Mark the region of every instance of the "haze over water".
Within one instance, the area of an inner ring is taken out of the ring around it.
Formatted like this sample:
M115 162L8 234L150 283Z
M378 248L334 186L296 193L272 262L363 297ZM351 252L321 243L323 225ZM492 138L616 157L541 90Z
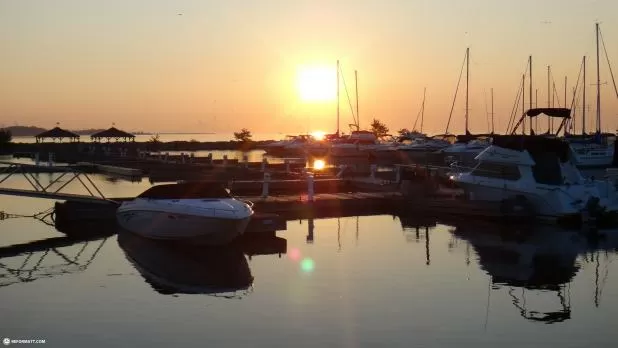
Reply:
M28 242L63 236L53 228L31 218L11 218L0 221L0 311L0 333L2 337L45 339L48 347L85 346L95 347L124 346L138 347L187 346L359 346L487 347L504 346L545 347L549 346L610 347L617 339L614 322L618 312L617 230L595 247L579 234L565 231L539 230L528 238L516 237L503 228L471 222L384 215L313 220L313 232L308 221L289 221L287 230L277 232L278 242L285 238L285 249L279 254L247 256L226 248L189 253L184 249L170 248L125 234L48 248ZM235 284L253 276L252 286L210 294L184 294L173 286L207 283L218 270L225 270ZM0 196L0 209L6 213L29 215L52 207L52 201ZM94 175L98 187L109 197L136 195L151 185L146 182L130 183ZM10 187L27 188L25 179L9 178ZM46 183L50 176L42 173L38 178ZM75 185L69 192L82 193Z

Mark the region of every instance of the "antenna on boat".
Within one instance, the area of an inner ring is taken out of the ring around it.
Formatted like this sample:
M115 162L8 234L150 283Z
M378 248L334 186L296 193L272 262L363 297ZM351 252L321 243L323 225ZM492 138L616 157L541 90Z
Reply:
M533 104L532 93L532 55L530 55L529 58L529 109L532 109ZM532 133L533 126L532 125L532 120L530 120L530 133Z
M494 134L494 97L493 88L491 88L491 133Z
M358 77L357 70L355 70L355 78L356 98L356 125L357 131L360 131L360 127L359 108L358 89Z
M551 69L549 65L547 67L547 89L548 93L547 98L547 107L550 108L551 106L551 92L550 83ZM551 117L548 117L548 132L551 133Z
M525 89L525 72L522 76L522 113L525 113ZM526 131L526 126L525 117L523 118L522 129L522 135L525 135Z
M596 113L597 129L597 133L600 133L600 127L601 129L600 120L600 106L601 108L600 99L600 79L599 44L599 22L595 23L596 35L596 50L597 72L597 104Z
M425 103L426 91L426 87L424 87L424 91L422 104L421 111L421 119L420 132L423 133L424 114Z
M583 59L584 71L584 75L583 92L583 97L582 118L582 135L586 135L586 57L585 55Z
M465 119L465 135L469 134L469 99L468 101L469 93L469 46L466 50L466 98Z
M337 105L337 123L336 132L338 138L340 134L340 110L339 99L340 94L339 93L340 88L339 79L340 81L339 75L340 71L339 66L339 60L337 60L336 68L337 80L337 85L336 83L337 89L336 93Z

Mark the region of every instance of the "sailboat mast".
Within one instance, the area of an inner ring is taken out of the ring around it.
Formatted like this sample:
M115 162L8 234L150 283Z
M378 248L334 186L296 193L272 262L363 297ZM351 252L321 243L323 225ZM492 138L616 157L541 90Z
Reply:
M531 110L533 106L532 91L533 91L532 86L532 56L529 56L529 98L529 107Z
M356 97L356 109L357 123L356 125L357 131L360 131L360 123L359 108L358 89L358 77L357 70L355 70L355 79Z
M548 93L547 98L547 107L550 108L551 106L551 94L550 81L551 69L549 65L547 67L547 89ZM551 117L548 117L548 132L552 133L551 132Z
M420 132L423 133L424 114L425 101L426 93L426 87L424 87L423 102L422 101L421 114L421 119Z
M587 107L586 102L586 56L584 56L583 59L583 93L582 124L582 135L584 135L586 131L586 111Z
M469 108L469 98L468 100L469 94L469 46L466 50L466 99L465 120L465 133L468 134L469 132L469 114L468 116Z
M493 88L491 88L491 133L494 134L494 97Z
M601 128L600 119L600 110L601 106L600 101L600 73L599 50L599 23L596 23L596 49L597 71L597 104L596 113L597 129L597 133L600 133Z
M522 113L525 113L525 72L522 76ZM522 134L525 135L526 129L526 127L525 118L524 118L522 130Z
M336 68L337 82L336 86L337 86L336 96L337 102L337 125L336 130L337 137L339 136L340 132L340 107L339 102L340 102L339 98L340 88L340 79L339 75L340 71L339 66L339 60L337 60Z

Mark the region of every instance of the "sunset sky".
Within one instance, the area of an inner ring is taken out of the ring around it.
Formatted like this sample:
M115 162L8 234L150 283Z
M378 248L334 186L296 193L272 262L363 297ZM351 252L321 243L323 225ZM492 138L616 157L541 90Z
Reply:
M238 0L216 1L202 0L64 1L1 0L0 5L0 126L27 125L53 127L56 122L69 129L118 127L123 129L163 132L230 132L246 127L254 132L297 133L315 130L334 131L336 124L336 102L305 100L299 90L298 76L309 69L334 69L339 58L350 97L354 99L354 70L358 70L361 129L374 117L386 123L393 132L402 127L412 128L422 102L423 88L427 88L425 132L444 133L466 47L470 47L470 127L473 132L488 131L487 111L490 107L490 88L494 89L496 131L504 132L529 55L533 55L533 82L539 97L539 107L547 104L547 68L550 64L563 107L564 77L568 76L568 95L572 92L583 54L588 56L588 102L591 116L595 111L596 73L594 23L599 20L613 70L618 74L618 0L355 0ZM604 56L602 56L601 75L603 129L615 130L618 125L618 102ZM451 132L463 132L464 90L462 85L453 117ZM341 85L341 129L345 131L352 120L348 99ZM323 86L326 91L332 88L332 81Z

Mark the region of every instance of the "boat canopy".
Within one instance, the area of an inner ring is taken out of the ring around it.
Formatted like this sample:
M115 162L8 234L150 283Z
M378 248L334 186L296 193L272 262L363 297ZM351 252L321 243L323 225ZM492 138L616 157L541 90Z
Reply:
M494 135L493 140L493 145L514 150L521 151L527 150L535 159L539 154L548 153L554 153L559 158L561 162L567 162L569 158L569 144L561 139L552 138L548 138L544 136L514 135Z
M138 196L138 198L161 199L197 199L220 198L231 198L230 192L219 183L213 182L184 182L182 183L166 184L153 186Z
M563 118L570 118L571 109L566 108L534 108L530 109L526 112L526 116L531 117L536 117L542 114L552 117Z

